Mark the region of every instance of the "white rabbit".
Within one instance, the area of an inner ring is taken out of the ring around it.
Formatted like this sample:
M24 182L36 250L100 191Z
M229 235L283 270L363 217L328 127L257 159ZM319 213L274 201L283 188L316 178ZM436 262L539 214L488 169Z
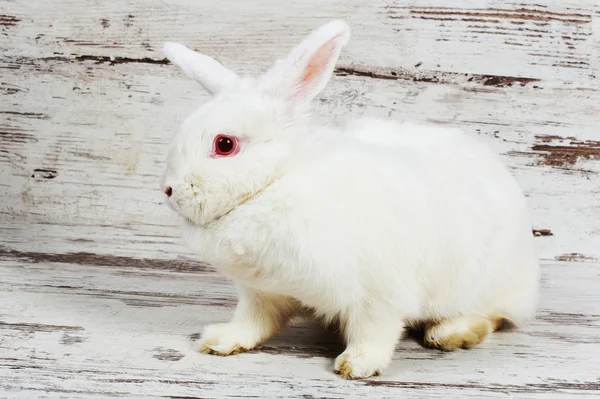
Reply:
M319 28L259 78L242 78L213 59L171 42L163 47L168 59L204 86L214 96L184 121L169 153L161 185L174 209L192 224L191 240L201 258L217 266L222 273L234 280L239 290L239 302L230 323L206 326L199 345L202 352L227 355L252 349L282 329L291 318L307 312L325 321L338 323L348 346L334 363L334 370L349 379L364 378L381 373L389 363L404 326L424 326L426 345L446 350L474 347L505 320L518 324L533 316L537 305L539 273L527 205L522 191L495 154L471 137L453 129L369 119L358 120L345 129L335 130L313 125L308 117L311 100L325 87L343 46L349 41L349 27L343 21L333 21Z

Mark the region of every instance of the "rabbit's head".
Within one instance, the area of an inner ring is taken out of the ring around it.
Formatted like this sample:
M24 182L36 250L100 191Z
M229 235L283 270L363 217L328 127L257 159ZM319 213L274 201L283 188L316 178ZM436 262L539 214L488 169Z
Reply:
M284 172L295 148L295 143L307 126L304 120L311 101L325 86L333 71L341 49L349 41L349 26L343 21L332 21L313 32L284 59L277 60L270 70L258 77L241 77L208 56L195 52L180 44L166 43L163 50L169 60L180 67L184 73L197 81L212 95L212 99L190 115L182 124L168 153L166 170L161 180L161 186L171 204L178 213L193 223L203 225L225 214L263 190Z

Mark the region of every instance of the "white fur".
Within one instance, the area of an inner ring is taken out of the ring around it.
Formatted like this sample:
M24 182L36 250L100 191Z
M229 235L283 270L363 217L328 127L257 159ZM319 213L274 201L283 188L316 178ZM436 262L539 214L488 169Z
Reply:
M196 52L188 48L181 44L168 42L164 44L163 51L169 60L177 64L187 76L191 77L203 85L210 93L214 94L234 85L239 82L239 77L232 71L222 65L212 58Z
M305 107L325 85L350 31L343 21L326 24L260 78L227 82L213 99L185 120L170 152L162 185L172 187L171 205L191 223L191 241L201 258L215 265L239 286L240 300L231 324L207 327L201 342L202 351L226 354L255 347L281 329L290 318L308 309L326 321L339 321L348 347L335 363L335 369L349 378L363 378L385 370L405 323L457 318L463 315L504 317L516 323L531 317L536 309L539 272L526 201L517 183L497 157L475 139L453 129L362 118L337 131L311 125ZM215 135L226 132L242 138L242 152L230 158L212 158L208 155ZM171 45L170 59L184 68L201 70L207 63L204 55L196 65L183 49ZM211 73L197 73L203 80ZM203 83L219 88L219 82Z

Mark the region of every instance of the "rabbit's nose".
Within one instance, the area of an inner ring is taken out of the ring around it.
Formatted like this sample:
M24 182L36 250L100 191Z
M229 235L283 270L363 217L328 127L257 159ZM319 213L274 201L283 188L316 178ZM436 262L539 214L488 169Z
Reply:
M167 196L170 197L172 194L172 188L169 186L167 186L164 191Z

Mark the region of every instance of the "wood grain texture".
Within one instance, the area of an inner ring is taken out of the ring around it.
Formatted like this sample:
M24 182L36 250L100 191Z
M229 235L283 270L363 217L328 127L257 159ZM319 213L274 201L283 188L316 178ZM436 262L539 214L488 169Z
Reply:
M405 397L417 398L468 397L570 398L600 396L600 300L597 293L600 280L600 6L596 0L540 1L439 1L310 1L287 3L271 0L101 2L93 0L0 1L0 348L0 397L20 398L105 397L270 397L293 398ZM318 24L341 17L351 25L353 38L343 53L334 78L315 103L316 113L337 123L363 115L455 126L480 137L506 161L529 197L543 270L542 304L537 321L521 330L497 333L479 349L448 354L426 350L410 337L400 342L392 367L381 377L362 382L342 382L331 371L333 360L342 349L339 339L304 321L252 353L224 359L197 354L192 343L205 324L228 320L236 301L232 286L186 246L178 218L165 207L157 182L164 166L165 150L180 121L208 96L165 60L159 49L166 40L179 41L204 52L243 73L260 73Z
M203 355L196 352L193 343L205 323L227 320L236 301L228 282L214 274L137 270L126 267L99 267L60 263L21 264L5 260L0 267L0 305L2 340L0 344L0 389L10 397L37 397L42 394L57 397L243 397L250 396L292 398L317 397L492 397L512 396L532 398L589 396L600 394L597 366L600 343L600 299L597 294L598 264L586 263L574 268L563 262L544 263L542 302L538 319L524 329L497 333L476 350L447 353L425 349L410 337L400 342L390 369L383 376L367 381L351 383L341 380L331 372L333 359L343 348L337 337L309 323L298 323L254 352L226 358ZM577 291L580 301L565 301L573 291Z

